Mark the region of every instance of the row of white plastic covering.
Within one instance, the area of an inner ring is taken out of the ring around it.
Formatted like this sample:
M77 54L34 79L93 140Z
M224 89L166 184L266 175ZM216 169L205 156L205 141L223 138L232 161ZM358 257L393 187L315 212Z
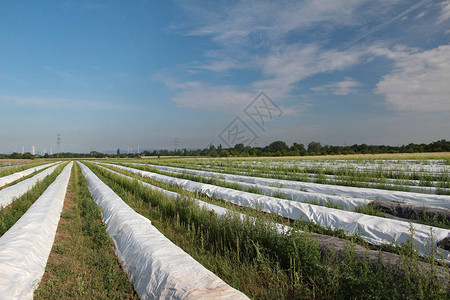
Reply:
M215 172L178 168L163 166L146 164L128 163L130 165L141 165L148 166L163 170L173 175L194 174L194 175L209 178L216 178L231 183L236 183L245 188L258 188L263 194L271 196L280 194L286 197L290 200L304 202L315 203L319 203L322 205L327 205L327 202L331 202L336 205L338 205L341 209L353 211L356 207L360 207L368 204L374 200L330 194L326 194L313 192L306 192L298 190L279 187L274 187L270 185L262 185L258 183L250 183L239 180L237 178L231 179L224 179L227 177L232 177L225 174ZM430 192L435 192L437 188L425 187L414 187L419 191L424 189ZM419 203L409 200L411 204L416 204L423 205L423 203ZM450 189L442 189L446 190L450 191ZM450 196L447 196L450 200Z
M221 198L240 206L251 207L255 209L260 209L265 212L272 212L290 219L297 220L310 221L321 226L336 229L342 229L349 234L354 235L358 234L369 242L376 245L387 244L393 242L400 245L409 239L409 234L410 224L406 222L346 211L310 204L287 200L235 190L168 176L117 165L105 164L135 173L144 177L148 177L154 180L180 186L189 191L194 192L201 192L211 197L213 196ZM418 252L422 255L429 255L433 249L437 252L436 245L431 243L430 230L432 230L435 241L441 241L450 234L449 230L440 228L432 227L420 224L411 224L414 228L415 233L413 237L414 243L418 248ZM450 262L450 252L439 249L445 261Z
M39 173L32 177L17 183L4 189L0 190L0 208L5 207L11 203L16 199L23 195L33 188L37 183L38 181L42 181L45 177L51 174L57 168L60 163L57 164Z
M0 299L32 299L34 291L38 286L41 279L44 273L46 264L53 244L63 205L70 175L70 171L73 163L70 163L47 189L28 210L0 239Z
M184 173L192 173L199 176L219 179L225 182L238 184L241 188L256 188L265 195L272 196L282 195L288 199L294 201L312 203L318 203L325 206L330 202L338 206L342 209L352 211L357 207L360 207L369 204L372 200L340 196L315 193L283 188L279 188L265 185L242 182L243 181L235 181L223 178L220 173L216 175L209 174L203 174L197 173L202 171L184 169L184 172L171 170L161 166L153 166L166 171L173 175L181 175ZM209 172L202 172L205 173L211 173Z
M102 217L107 227L108 233L114 241L116 253L122 263L123 268L130 277L135 289L143 299L248 299L245 295L231 287L171 242L152 225L151 221L137 213L132 209L91 171L85 166L80 164L82 171L88 182L88 186L95 202L102 207Z
M450 196L446 195L436 195L408 192L356 187L311 183L268 178L256 177L212 172L162 166L154 165L148 165L156 168L175 171L181 171L188 172L202 176L212 176L221 177L228 180L245 182L249 183L280 187L285 188L329 195L338 195L346 197L393 202L401 202L418 205L432 206L450 209Z
M57 163L49 163L51 164L47 164L34 167L21 171L15 173L7 176L1 177L0 178L0 187L1 187L31 174L38 171L46 168L55 164Z
M443 182L433 181L428 181L425 183L429 186L423 186L423 181L419 180L405 179L383 178L385 186L399 187L403 186L407 187L412 191L433 193L437 191L437 186ZM305 181L314 181L319 179L319 174L317 173L305 173L286 170L286 172L290 172L290 176L279 173L281 172L264 170L263 177L284 178L288 179L294 176L303 179L308 179ZM241 169L237 168L229 169L222 167L208 167L201 165L194 165L189 167L198 170L203 170L212 171L220 173L229 173L241 175L246 175L250 176L255 174L253 170L241 171L246 169L244 168ZM350 179L353 177L342 175L344 176L337 175L321 174L320 176L324 176L326 180L337 183L346 182L346 178ZM367 178L355 180L355 182L365 183L374 185L379 184L379 178L367 177ZM445 188L439 188L445 190L450 190ZM257 176L261 176L259 173Z
M203 201L195 198L192 199L196 201L201 208L205 208L208 210L213 211L221 218L228 213L234 213L239 215L242 221L243 220L248 217L252 222L256 222L256 218L247 216L246 215L231 211L226 208L209 203ZM167 196L174 199L181 196L180 194L157 187L148 183L123 174L104 167L98 164L98 166L112 173L131 180L137 180L140 184L153 190L162 193ZM275 227L279 233L287 233L294 228L287 226L283 224L275 223L270 223Z
M241 166L250 166L270 168L312 168L335 169L345 168L346 169L353 169L363 171L367 170L367 171L406 172L425 172L429 174L437 174L448 173L450 170L450 165L447 165L444 160L440 160L432 161L433 160L417 161L404 160L394 161L390 160L382 161L339 161L335 160L329 161L314 161L304 160L282 161L275 161L271 160L270 162L266 161L242 161L232 164L237 164Z

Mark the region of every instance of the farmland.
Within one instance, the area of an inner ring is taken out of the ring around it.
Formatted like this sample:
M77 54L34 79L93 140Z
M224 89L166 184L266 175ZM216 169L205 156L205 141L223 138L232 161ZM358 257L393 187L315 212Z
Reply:
M397 155L284 158L208 158L116 159L82 160L77 162L35 161L0 170L0 199L4 199L0 213L0 259L3 295L42 299L70 297L75 298L119 299L163 297L181 298L264 299L364 298L445 299L449 297L450 229L450 154L431 154L408 156ZM19 283L10 274L28 270L30 275ZM15 247L25 245L30 238L40 246L14 251ZM13 268L8 267L12 261L22 262Z

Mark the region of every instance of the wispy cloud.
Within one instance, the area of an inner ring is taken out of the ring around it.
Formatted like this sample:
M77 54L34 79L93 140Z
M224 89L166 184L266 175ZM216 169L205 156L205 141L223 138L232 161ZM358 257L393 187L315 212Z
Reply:
M395 66L392 72L384 76L377 86L375 92L385 95L387 102L393 106L396 110L405 111L427 111L431 112L450 111L450 103L449 99L450 91L450 45L443 45L427 51L422 51L416 48L410 48L403 46L397 46L392 50L384 48L378 48L374 47L370 49L374 54L386 57L394 61Z
M442 10L440 15L437 21L437 23L441 23L449 19L450 19L450 0L448 0L441 2L441 8Z
M225 114L234 114L241 111L246 105L252 101L256 94L254 91L245 91L234 86L230 85L211 85L195 81L183 82L167 76L165 75L161 75L157 77L169 88L176 94L171 99L178 107L224 113Z
M402 102L392 89L395 81L398 87L403 79L405 85L411 77L410 67L405 65L407 61L419 61L429 63L428 58L413 55L422 51L414 48L389 50L389 46L373 47L376 42L366 38L409 16L417 21L425 16L425 10L433 6L431 0L424 0L416 2L381 0L375 4L359 0L337 1L252 1L221 2L217 5L209 6L180 4L195 18L195 24L183 34L190 36L200 36L208 39L214 46L206 48L203 54L204 60L188 67L197 76L209 72L222 74L231 70L250 70L256 74L254 81L239 85L231 81L222 85L198 80L186 80L185 76L172 77L173 82L164 81L174 92L172 100L180 107L212 111L233 111L238 108L245 99L250 99L260 91L264 91L282 103L292 97L301 81L316 75L342 71L359 64L374 56L384 56L395 61L395 69L378 84L376 92L387 96L387 101L397 109L404 109ZM313 91L329 92L335 95L347 95L356 92L362 84L349 76L345 80L309 88ZM440 20L446 20L450 15L450 0L442 2ZM350 31L354 33L346 35L332 46L333 34L339 30ZM419 108L423 99L418 96L409 107ZM424 67L423 72L435 72L433 68ZM415 95L422 85L417 84Z
M254 83L255 88L264 90L277 97L285 97L293 90L294 84L304 79L316 74L344 69L358 62L363 52L356 50L346 51L328 50L324 50L316 44L312 44L303 46L290 47L280 50L266 58L263 63L263 74L271 78L264 80L258 81Z
M357 88L361 86L362 84L349 77L346 77L345 80L337 82L333 82L325 85L314 87L310 89L317 92L330 92L336 95L345 95L357 93Z

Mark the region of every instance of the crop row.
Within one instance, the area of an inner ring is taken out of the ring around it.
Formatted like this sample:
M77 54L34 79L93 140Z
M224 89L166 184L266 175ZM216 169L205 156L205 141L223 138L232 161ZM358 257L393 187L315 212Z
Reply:
M448 170L443 173L434 174L429 172L413 172L385 170L373 167L368 170L357 170L344 165L335 168L311 167L304 166L298 167L275 166L269 165L263 160L264 164L235 163L228 160L203 160L194 162L191 160L168 160L161 163L171 166L203 170L211 170L225 173L242 174L254 176L313 182L365 187L371 187L438 193L447 193L450 185L448 180L449 174ZM154 160L150 163L159 163Z
M201 240L202 249L207 248L212 249L217 257L217 251L221 250L229 256L232 247L241 254L240 257L241 264L258 258L258 255L264 255L264 260L261 256L260 258L266 265L263 269L269 269L269 266L282 266L283 272L287 272L292 279L300 280L306 290L311 291L311 287L302 280L308 275L311 281L324 289L320 292L316 291L321 295L342 295L356 295L359 293L355 289L355 282L350 283L341 281L342 278L335 273L339 270L347 275L347 271L354 272L351 278L358 278L359 283L365 282L365 288L359 287L363 291L371 291L373 283L366 282L366 279L375 280L376 276L381 275L366 264L367 273L356 275L359 272L355 269L364 268L359 263L365 264L369 263L364 259L358 260L358 263L353 262L349 264L347 260L338 259L329 251L323 250L315 243L316 239L311 240L311 236L295 232L290 235L280 235L277 230L271 231L271 239L262 233L258 226L252 230L244 227L254 223L251 222L241 226L242 220L239 216L232 227L223 225L214 225L215 230L207 226L212 220L212 216L202 217L189 215L195 210L192 206L197 206L196 201L188 202L190 208L161 208L161 202L165 202L158 197L159 200L147 199L157 212L164 215L161 219L165 220L170 219L175 219L178 227L180 226L191 233L199 234L197 239ZM127 190L132 192L133 197L145 197L155 198L150 196L144 196L146 188L145 186L136 185L132 179L120 179L122 176L114 174L110 171L102 170L98 167L92 167L94 171L106 182L113 187L113 182L119 183L114 189L116 192L122 190L122 195L127 195ZM397 285L399 279L392 279L392 273L382 275L391 278L392 284L378 285L379 293L384 293L385 290ZM221 239L225 233L228 236L236 236L231 241L227 242L213 242L217 239ZM344 260L351 271L339 269ZM291 283L289 290L293 289L298 291L295 287L300 283L296 281ZM346 253L345 257L352 257L352 254ZM178 203L188 204L184 201L178 200ZM323 281L319 283L320 279L316 276L321 276ZM149 177L142 177L142 180L147 180ZM332 285L336 288L330 291ZM395 291L396 297L401 297ZM255 249L255 242L259 246ZM221 278L227 274L220 274ZM208 242L213 244L207 247ZM229 245L224 249L224 244ZM372 292L367 292L366 297ZM258 238L258 234L264 235ZM314 263L315 267L309 264ZM249 241L249 236L253 238ZM240 286L239 290L244 290ZM242 235L243 232L248 236ZM229 220L227 217L223 220ZM376 280L385 280L380 278ZM219 218L216 222L220 222Z
M250 207L270 213L275 213L285 218L296 220L311 221L324 227L339 228L350 234L358 234L367 240L376 245L393 242L401 244L407 241L410 224L407 222L367 215L304 203L251 193L173 177L160 174L127 167L115 165L118 168L126 170L156 180L180 186L189 191L196 191L206 193L211 197L213 196L221 198L240 206ZM415 232L414 240L419 251L423 255L430 252L430 249L436 249L433 241L430 244L430 227L419 224L414 224ZM437 241L441 241L448 236L449 230L438 228L432 228L432 234ZM442 249L442 254L445 260L449 259L449 253ZM366 191L355 191L355 194L364 192Z
M101 208L106 230L113 240L116 253L124 271L129 275L135 289L143 299L167 297L182 299L211 297L224 299L255 298L295 299L300 298L339 298L360 297L428 298L445 299L448 295L448 269L436 265L436 261L430 258L426 264L415 254L417 242L424 235L419 225L412 228L396 255L366 249L347 240L300 231L285 225L274 223L283 221L272 214L262 215L261 207L241 208L221 204L226 199L223 188L215 187L213 194L203 183L202 190L193 189L199 195L208 194L210 198L197 199L183 189L177 179L161 183L161 176L141 177L146 172L117 165L106 168L90 163L80 165L93 201ZM56 170L21 197L12 202L2 213L8 216L15 204L28 194L35 193L29 199L38 197L23 216L0 239L0 270L6 278L18 278L15 274L27 274L12 283L6 280L0 284L1 294L10 297L31 298L42 276L55 234L72 168L71 163L57 176L64 166L54 166ZM113 297L120 293L83 293L88 287L79 284L78 297L93 295L97 298ZM89 234L103 241L100 226ZM84 226L91 228L96 221L94 213ZM432 236L441 240L441 232L436 228ZM53 249L64 256L63 247ZM41 290L37 295L52 295ZM38 187L46 192L34 193ZM30 248L28 242L39 246ZM435 249L431 243L430 254ZM216 205L209 203L215 198ZM111 282L111 287L120 287ZM85 197L85 204L90 200ZM104 288L109 288L105 281Z

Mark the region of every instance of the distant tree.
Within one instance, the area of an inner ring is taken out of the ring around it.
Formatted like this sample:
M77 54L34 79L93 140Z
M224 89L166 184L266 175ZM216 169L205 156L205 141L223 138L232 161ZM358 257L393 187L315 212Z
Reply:
M291 146L288 153L286 154L289 156L296 156L300 155L300 152L298 148L293 145L294 146Z
M238 145L237 143L234 147L234 151L235 150L239 153L243 153L245 149L245 148L244 144L240 143Z
M22 155L21 154L21 158L26 159L33 159L36 157L29 152L27 152L25 153Z
M310 154L317 153L321 151L321 144L318 142L313 141L308 144L308 151Z
M303 144L299 144L295 142L293 143L293 147L296 147L300 152L304 150L305 150L305 148Z
M120 149L118 148L116 152L118 156L119 155L122 153L120 153Z
M221 151L220 154L221 157L228 157L229 156L229 152L228 151L224 149L224 150Z
M22 158L22 155L16 152L13 152L10 156L10 158L14 159L18 159Z
M276 141L272 143L267 147L268 152L270 152L274 153L279 151L280 153L284 153L288 151L289 148L288 147L286 143L282 141Z

